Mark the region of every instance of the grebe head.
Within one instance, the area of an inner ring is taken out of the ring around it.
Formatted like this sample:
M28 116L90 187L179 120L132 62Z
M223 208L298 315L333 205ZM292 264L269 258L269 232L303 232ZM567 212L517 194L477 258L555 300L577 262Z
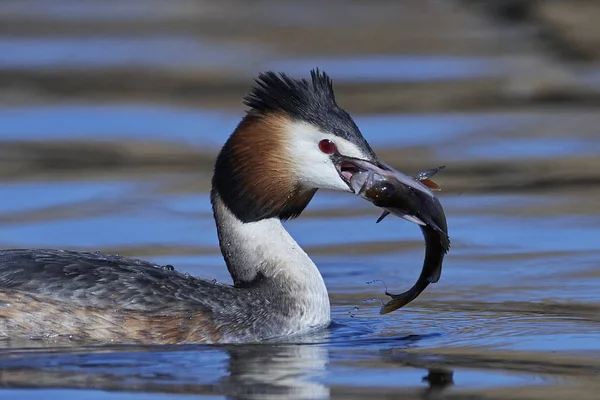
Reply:
M331 80L327 74L313 69L310 80L295 80L286 75L272 72L261 73L244 103L250 108L222 149L217 159L213 181L213 188L236 217L243 222L250 222L276 217L282 220L296 217L302 212L318 189L330 189L351 192L350 178L359 169L357 161L364 170L365 165L378 165L377 157L348 113L337 105Z

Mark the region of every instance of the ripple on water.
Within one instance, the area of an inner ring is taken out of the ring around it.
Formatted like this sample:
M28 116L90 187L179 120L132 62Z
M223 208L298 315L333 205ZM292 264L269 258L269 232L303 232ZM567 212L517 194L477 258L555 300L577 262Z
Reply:
M181 68L186 66L218 68L238 68L240 57L248 59L259 57L262 52L259 47L238 46L229 44L205 42L197 38L167 35L158 37L75 37L41 38L13 37L9 39L0 38L0 68L30 68L51 67L58 68L115 67L160 68Z
M78 389L45 389L44 394L52 398L58 398L66 400L74 399L99 400L173 400L173 394L147 393L128 393L92 390ZM7 398L17 398L25 400L36 400L40 398L40 389L29 390L25 389L9 389L0 391L1 395ZM207 394L200 397L203 400L222 400L223 396L217 395L212 396Z
M161 106L121 104L94 104L85 105L77 104L0 108L0 139L26 141L67 139L105 141L122 139L148 141L155 140L179 143L198 144L215 148L221 145L236 126L240 116L224 112Z
M7 213L34 211L34 210L90 201L94 200L107 199L118 197L128 194L132 184L124 182L45 182L33 182L3 183L0 187L0 196L2 203L0 211L0 215Z
M467 301L443 301L439 303L428 299L420 301L416 300L410 307L384 317L378 322L380 333L403 332L407 335L423 334L428 340L416 343L416 347L426 349L462 347L527 351L553 351L568 352L585 350L590 351L600 351L600 340L596 332L598 323L587 320L577 315L575 307L570 315L568 310L561 315L543 314L544 307L536 306L530 308L525 302L512 306L506 303ZM364 310L365 316L378 311L378 307L374 310Z
M100 1L73 2L69 1L57 1L50 3L44 0L13 1L7 0L5 6L0 10L0 14L7 17L28 18L43 18L49 21L73 20L78 21L92 21L103 20L110 21L131 20L147 18L149 20L156 18L178 17L195 15L194 8L182 7L161 7L156 2L149 7L147 0L139 1L134 0L123 3L116 3Z
M467 147L466 151L462 152L461 157L466 157L485 160L496 159L508 159L546 157L587 156L599 154L600 150L600 140L594 139L558 138L537 138L533 139L523 138L513 138L508 140L504 137L497 140L490 139L480 144L472 144Z
M440 56L393 55L314 58L278 59L259 46L237 45L221 42L211 42L185 36L163 35L159 37L69 37L39 38L13 37L9 39L0 39L0 67L38 68L43 67L96 67L135 66L139 68L176 67L186 66L218 68L245 71L240 66L240 58L245 60L246 72L248 65L256 73L265 70L285 71L289 74L305 77L308 71L317 66L326 71L340 81L382 82L397 81L423 82L441 80L471 79L499 74L498 63L488 58Z
M403 368L391 368L384 366L380 368L365 368L359 365L355 368L332 366L327 383L334 385L383 388L404 387L417 387L427 373L426 369L407 366ZM492 388L506 386L522 386L543 383L541 379L535 375L522 374L499 371L483 371L472 369L451 369L454 386L459 389Z
M391 56L347 57L334 58L290 59L269 62L264 66L268 69L282 70L292 75L305 76L307 71L317 66L335 77L336 81L359 81L363 82L416 81L427 81L461 79L472 79L476 77L488 76L497 73L497 64L489 59L469 57L415 56Z
M192 246L217 246L217 241L213 221L193 221L182 219L170 219L155 215L149 215L131 210L125 211L111 215L105 215L95 218L82 218L74 220L43 222L32 224L21 224L3 228L3 232L10 241L28 247L35 246L81 248L107 248L114 247L118 248L151 245L160 245L164 247L185 245ZM206 231L206 235L198 234Z

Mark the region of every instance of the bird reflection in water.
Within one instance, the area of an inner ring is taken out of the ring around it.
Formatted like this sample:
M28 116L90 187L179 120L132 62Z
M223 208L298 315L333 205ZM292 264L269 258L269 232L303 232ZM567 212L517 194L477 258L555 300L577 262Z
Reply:
M134 392L209 395L218 395L233 399L326 399L330 397L329 388L321 383L329 357L327 348L316 345L243 345L216 347L212 346L162 347L139 347L123 346L108 348L91 348L7 350L0 353L0 388L38 388L93 389ZM223 356L229 358L222 367Z
M332 389L328 383L326 367L330 362L329 349L321 345L274 344L270 345L243 345L216 347L202 346L191 346L184 348L147 347L143 348L126 347L98 348L7 350L0 353L0 387L7 389L25 388L38 389L42 388L89 389L134 392L225 396L230 399L326 399L338 397L331 390L351 394L351 388L337 386ZM423 379L428 386L424 391L398 387L391 390L415 399L434 399L452 383L452 371L433 367ZM222 361L226 363L222 368L218 368ZM174 358L181 361L176 365ZM221 356L228 357L226 361Z

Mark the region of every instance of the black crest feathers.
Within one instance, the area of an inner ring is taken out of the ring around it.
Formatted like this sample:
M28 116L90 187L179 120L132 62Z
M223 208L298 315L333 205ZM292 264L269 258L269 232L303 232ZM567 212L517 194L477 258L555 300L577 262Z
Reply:
M311 80L303 79L294 79L283 73L277 73L270 71L260 73L253 88L244 100L244 104L259 112L279 111L287 114L292 117L303 118L321 108L332 108L336 106L332 80L326 73L316 68L310 71Z

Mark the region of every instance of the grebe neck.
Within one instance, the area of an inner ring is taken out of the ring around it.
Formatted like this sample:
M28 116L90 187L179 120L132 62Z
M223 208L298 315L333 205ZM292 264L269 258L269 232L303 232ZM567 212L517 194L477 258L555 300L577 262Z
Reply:
M325 325L330 321L330 305L327 290L321 274L311 259L284 228L280 219L276 217L267 218L251 222L243 222L234 215L221 198L217 190L212 189L211 198L221 251L235 286L239 288L250 288L254 286L267 285L283 296L272 299L274 307L270 312L280 312L296 319L299 325L297 329L301 331L307 328Z

